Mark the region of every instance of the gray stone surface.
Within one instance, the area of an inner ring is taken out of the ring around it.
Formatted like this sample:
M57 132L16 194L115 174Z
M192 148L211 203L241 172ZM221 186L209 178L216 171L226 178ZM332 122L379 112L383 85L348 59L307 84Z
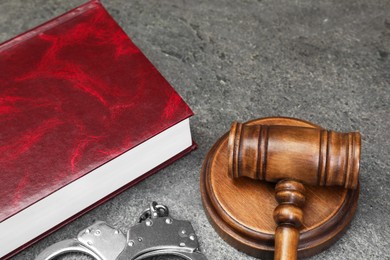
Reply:
M226 244L216 233L207 220L202 207L199 189L199 174L204 157L211 146L227 130L233 120L244 121L265 116L291 116L311 121L327 128L342 131L360 130L362 134L361 193L357 214L346 234L332 247L311 259L390 259L390 144L390 2L385 0L362 1L348 0L343 1L329 0L322 1L254 0L237 1L217 0L212 1L164 0L141 1L107 0L103 2L111 14L140 48L189 104L196 114L192 120L192 134L199 146L196 151L90 212L17 255L13 259L30 259L47 246L57 241L75 236L79 230L97 220L104 220L118 227L124 227L134 224L136 216L153 199L169 206L175 218L191 219L201 243L201 249L209 259L253 259ZM80 4L82 0L0 0L0 41L3 41ZM61 259L89 259L80 255L70 255Z

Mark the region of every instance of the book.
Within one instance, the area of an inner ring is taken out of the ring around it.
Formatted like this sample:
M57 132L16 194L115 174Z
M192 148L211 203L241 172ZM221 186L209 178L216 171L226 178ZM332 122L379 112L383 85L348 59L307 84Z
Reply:
M0 253L0 258L8 258L84 213L102 203L194 149L195 145L192 140L189 119L193 114L190 108L112 18L99 1L93 0L0 45Z

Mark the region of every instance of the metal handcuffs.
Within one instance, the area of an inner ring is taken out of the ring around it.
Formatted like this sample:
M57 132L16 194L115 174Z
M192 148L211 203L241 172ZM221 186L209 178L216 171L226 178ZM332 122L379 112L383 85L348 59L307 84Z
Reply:
M205 256L199 251L199 244L193 228L189 221L177 220L170 217L168 207L152 202L149 208L142 213L137 224L131 227L127 232L127 237L119 230L112 227L105 222L99 221L79 232L77 238L61 241L50 246L38 255L34 260L49 260L66 253L76 252L80 252L90 256L98 260L139 260L154 256L165 255L173 255L181 257L188 260L207 260Z

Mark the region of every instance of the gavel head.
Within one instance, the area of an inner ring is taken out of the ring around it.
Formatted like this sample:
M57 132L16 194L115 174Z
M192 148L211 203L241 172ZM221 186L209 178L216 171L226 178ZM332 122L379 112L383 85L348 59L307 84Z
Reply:
M329 186L341 186L351 189L356 189L358 184L361 138L359 132L345 133L340 133L319 128L288 126L246 125L234 122L229 133L228 154L229 159L228 170L230 178L236 178L244 176L254 179L263 180L270 182L277 182L284 179L293 179L310 185Z

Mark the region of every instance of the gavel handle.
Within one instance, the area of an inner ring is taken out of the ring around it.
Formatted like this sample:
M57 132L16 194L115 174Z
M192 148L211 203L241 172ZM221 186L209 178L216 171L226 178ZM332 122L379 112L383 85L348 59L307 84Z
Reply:
M274 259L277 260L293 260L297 259L297 252L299 237L299 230L296 228L292 226L286 225L281 225L277 227L275 234L275 252Z
M297 252L299 240L299 228L303 222L303 214L302 207L305 201L305 188L303 184L297 181L291 180L283 180L278 182L275 188L275 197L279 204L274 211L274 219L277 225L275 233L275 249L274 260L293 260L297 259Z

